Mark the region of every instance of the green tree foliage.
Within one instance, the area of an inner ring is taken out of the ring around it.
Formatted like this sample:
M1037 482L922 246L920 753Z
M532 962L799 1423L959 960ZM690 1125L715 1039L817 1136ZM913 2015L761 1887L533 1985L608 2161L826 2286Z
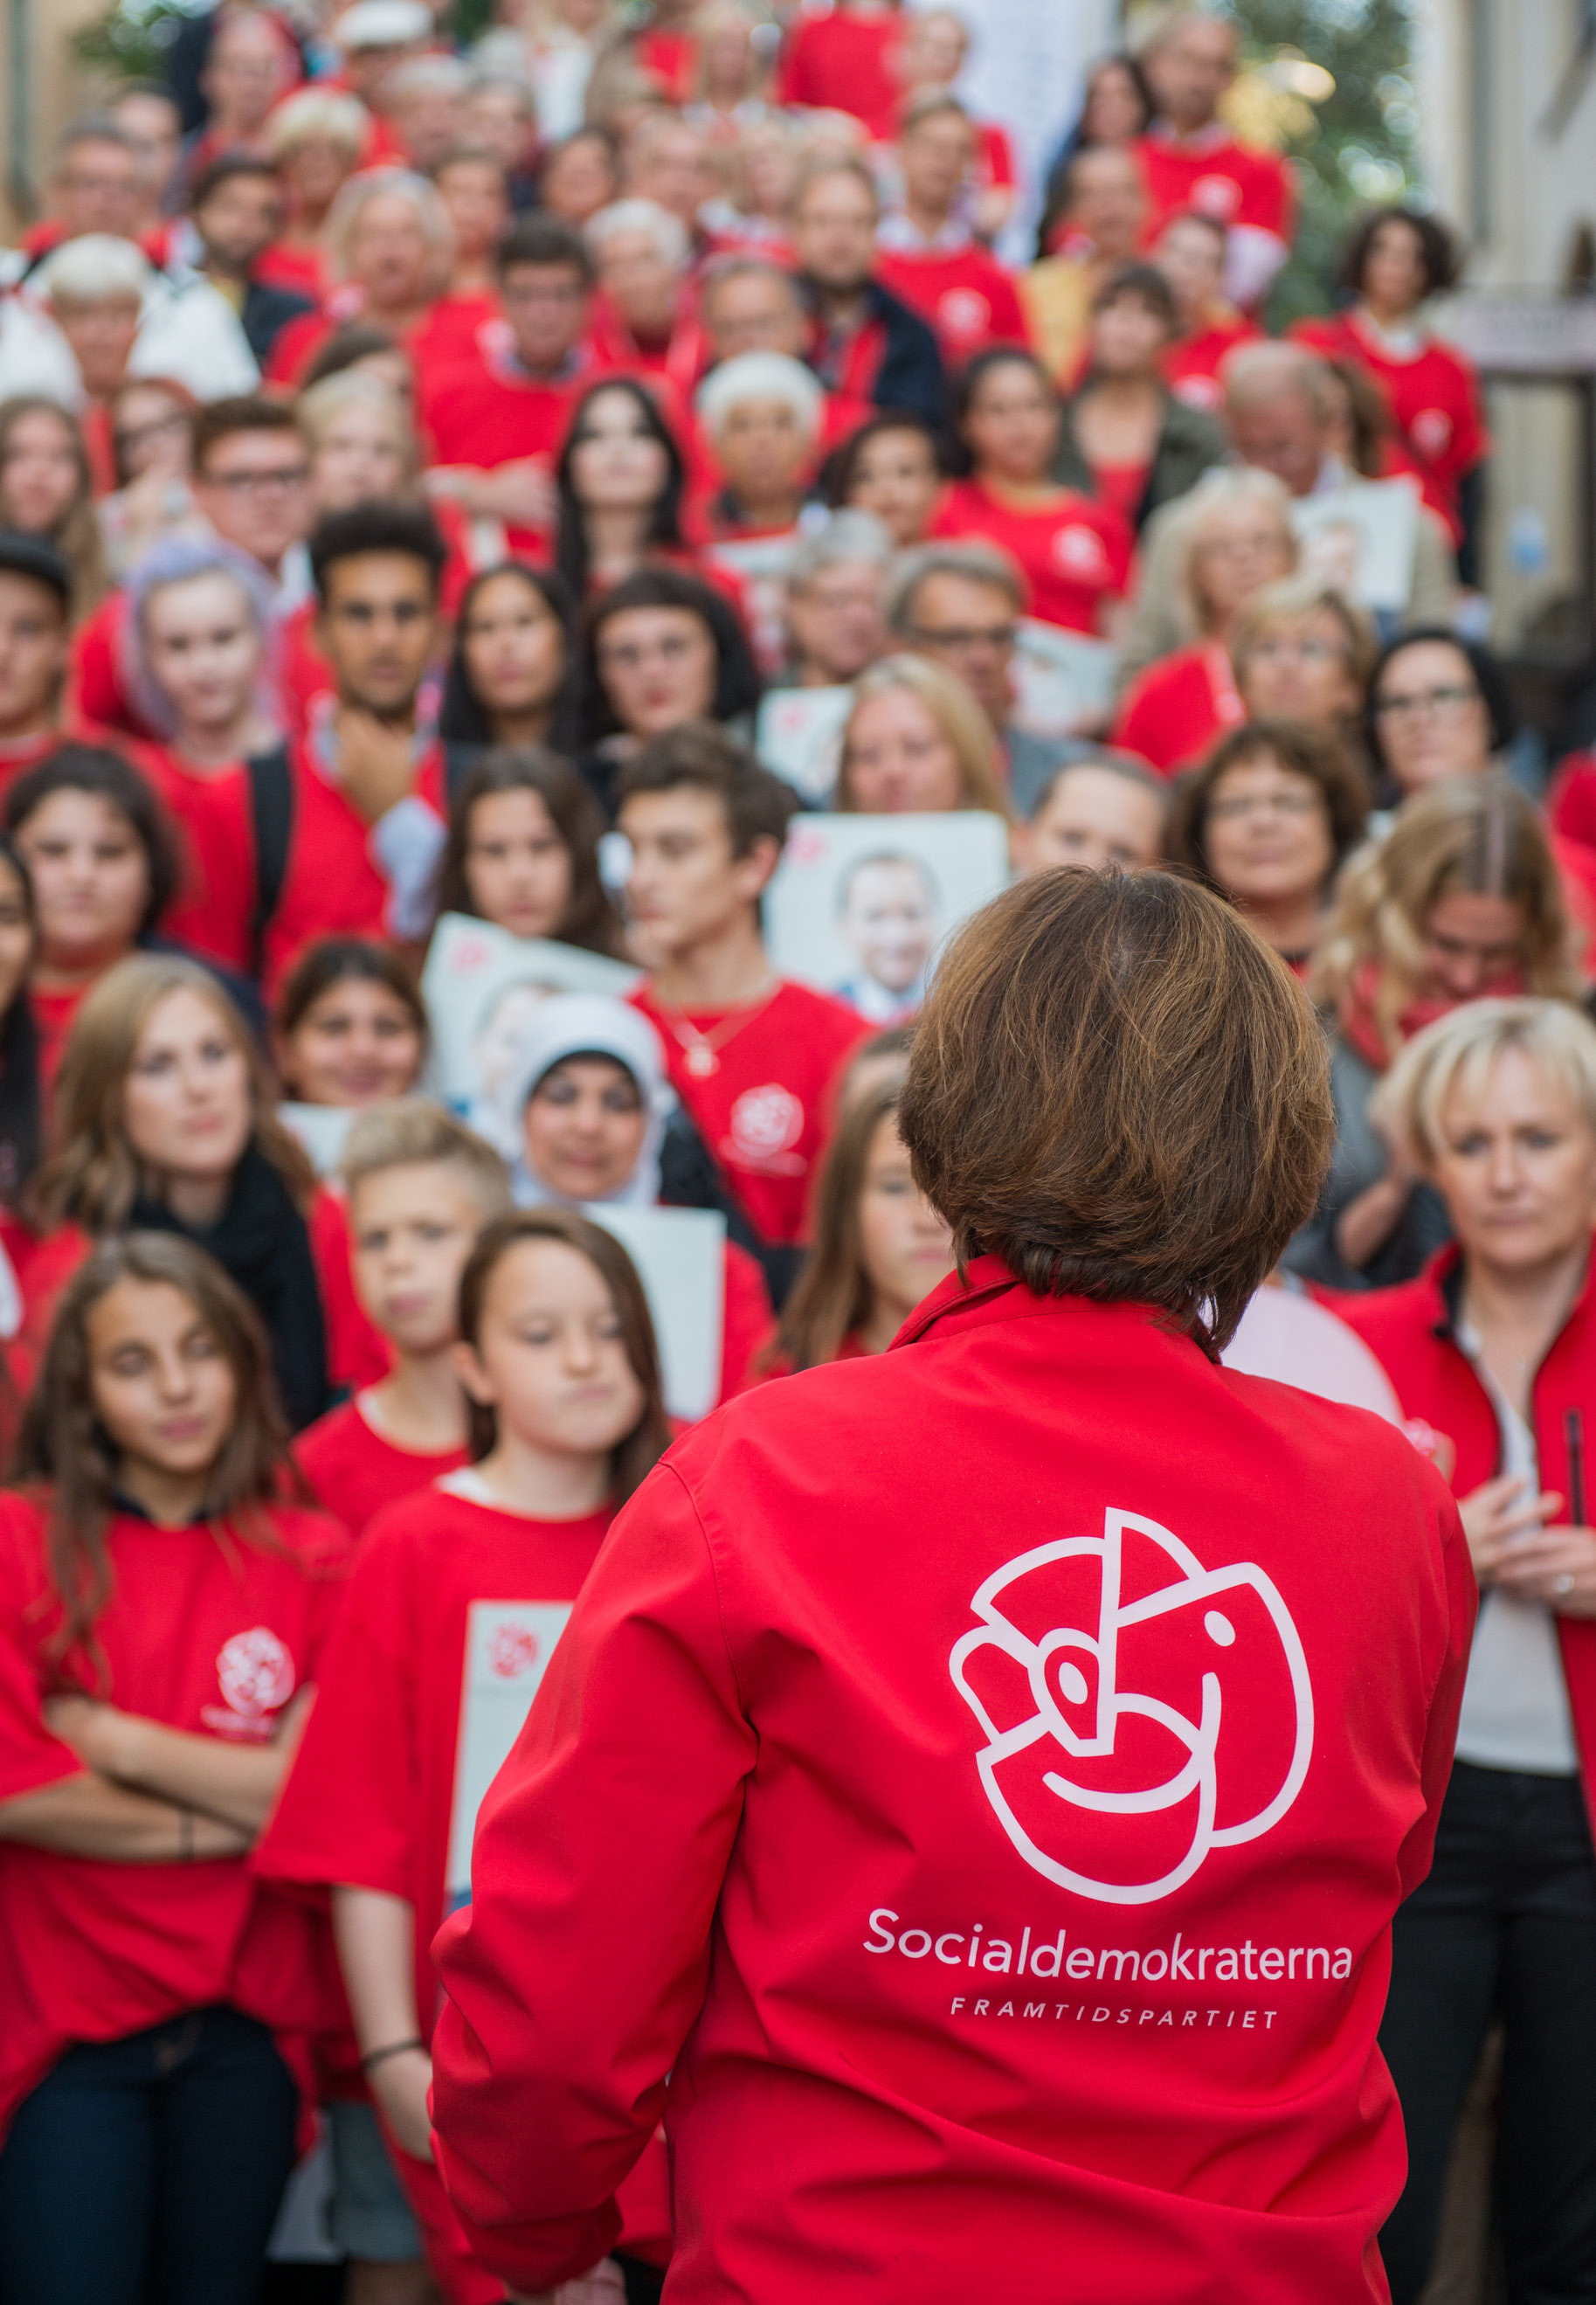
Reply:
M1295 254L1276 284L1268 310L1274 327L1330 308L1338 251L1352 221L1367 206L1423 195L1418 174L1416 98L1409 73L1412 29L1406 0L1229 0L1224 10L1242 29L1246 72L1235 102L1238 128L1286 151L1296 161L1302 216ZM1313 88L1314 76L1300 68L1319 66L1334 79L1334 90L1309 102L1298 83Z

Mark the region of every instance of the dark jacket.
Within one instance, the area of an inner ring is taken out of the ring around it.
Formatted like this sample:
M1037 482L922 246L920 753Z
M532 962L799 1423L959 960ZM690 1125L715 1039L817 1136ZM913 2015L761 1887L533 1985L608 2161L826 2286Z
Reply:
M1215 420L1166 393L1163 423L1146 487L1133 519L1138 533L1151 515L1164 505L1187 493L1207 470L1226 463L1230 452L1226 432ZM1093 498L1098 495L1094 476L1075 437L1074 417L1081 391L1065 402L1059 452L1053 469L1053 479Z
M946 435L950 413L947 378L935 334L928 323L911 307L874 279L864 289L869 316L858 337L836 363L825 360L822 342L812 362L828 390L869 401L878 409L903 410L920 414ZM819 297L812 283L802 282L810 308L818 311Z
M317 310L314 301L296 293L251 279L247 287L240 312L241 323L251 352L264 369L278 336L290 321Z

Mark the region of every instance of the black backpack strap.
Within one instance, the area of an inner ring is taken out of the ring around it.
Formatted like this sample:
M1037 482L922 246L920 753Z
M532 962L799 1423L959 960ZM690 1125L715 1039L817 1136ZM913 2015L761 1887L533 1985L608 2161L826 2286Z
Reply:
M247 759L256 859L256 900L251 944L258 965L265 933L280 901L286 872L293 813L293 796L288 750L284 744Z

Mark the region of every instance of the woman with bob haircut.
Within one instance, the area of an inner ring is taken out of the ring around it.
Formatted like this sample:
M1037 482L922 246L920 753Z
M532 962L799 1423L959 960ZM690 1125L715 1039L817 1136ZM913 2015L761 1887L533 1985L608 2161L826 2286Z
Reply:
M1577 1002L1582 992L1558 870L1538 812L1524 792L1495 775L1442 783L1404 804L1385 840L1348 861L1309 973L1309 991L1332 1024L1331 1080L1337 1117L1336 1149L1318 1211L1288 1251L1286 1265L1300 1276L1346 1290L1385 1288L1413 1279L1451 1233L1444 1206L1422 1177L1392 1156L1368 1114L1373 1090L1409 1041L1436 1019L1482 997L1532 995Z
M764 1359L772 1375L883 1352L916 1306L954 1268L954 1256L947 1225L917 1187L898 1129L899 1078L885 1076L848 1098L821 1172L816 1200L814 1238Z
M693 721L711 719L735 737L748 736L762 685L744 628L731 601L715 587L696 577L667 568L646 568L623 580L588 608L578 696L580 766L607 821L613 820L615 781L621 768L649 739Z
M452 798L449 833L439 867L437 912L484 919L514 936L551 939L617 958L624 954L622 927L598 871L598 846L604 823L587 786L567 761L539 745L496 747L470 770Z
M1014 2297L1056 2298L1061 2263L1079 2295L1380 2298L1375 2237L1403 2182L1402 2119L1376 2045L1395 1908L1424 1874L1450 1759L1475 1598L1466 1545L1445 1485L1400 1433L1363 1414L1223 1369L1215 1357L1319 1190L1333 1124L1321 1033L1300 987L1229 906L1176 877L1060 871L1023 880L968 922L946 955L917 1029L898 1118L916 1182L949 1226L960 1263L883 1355L809 1370L746 1394L678 1442L616 1523L477 1825L471 1901L437 1940L445 2004L432 2043L434 2149L476 2252L516 2292L535 2292L594 2266L616 2228L609 2197L664 2114L671 2143L681 2293L768 2301L988 2297L995 2261ZM628 1927L606 1924L624 1882Z
M1364 835L1370 801L1367 787L1356 766L1333 737L1303 723L1258 719L1221 738L1205 762L1177 786L1167 837L1167 855L1230 901L1299 976L1303 974L1322 923L1324 905L1334 876Z
M285 2051L340 2021L325 1985L326 1925L257 1879L248 1862L301 1729L340 1593L349 1540L334 1521L301 1509L263 1334L252 1309L213 1261L188 1241L142 1232L98 1246L64 1295L0 1516L0 1911L8 1986L0 2064L0 2283L9 2301L154 2296L250 2305L294 2150L300 2097Z
M255 1306L269 1340L278 1388L293 1429L299 1430L329 1406L331 1386L364 1374L369 1360L367 1326L353 1300L346 1227L338 1203L318 1187L309 1161L276 1116L270 1084L244 1021L213 974L183 957L143 955L123 963L88 994L71 1033L58 1076L50 1151L36 1178L32 1202L46 1238L24 1272L23 1364L47 1331L58 1291L98 1240L132 1229L181 1234L214 1256Z
M1596 1027L1564 1002L1520 999L1478 1001L1432 1025L1411 1042L1377 1093L1373 1111L1405 1165L1441 1195L1456 1238L1417 1279L1342 1309L1390 1374L1404 1413L1439 1433L1482 1596L1431 1875L1398 1913L1381 2044L1402 2103L1409 2152L1406 2188L1380 2241L1395 2305L1409 2305L1427 2285L1456 2119L1492 2023L1504 2027L1492 2192L1511 2296L1575 2296L1596 2276L1596 1868L1589 1817L1596 1766L1596 1533L1589 1524L1583 1436L1596 1386L1596 1295L1590 1269L1596 1216Z
M1382 650L1368 677L1364 736L1380 780L1376 795L1381 805L1392 806L1446 778L1481 775L1505 767L1518 728L1517 716L1501 669L1487 651L1440 627L1422 627L1400 634ZM1555 801L1550 810L1553 827L1563 829Z
M841 759L833 807L840 812L891 813L983 810L1007 820L1010 809L999 777L991 727L964 684L939 664L922 657L902 653L881 659L853 684L853 702L843 732Z
M429 1021L412 970L395 949L369 939L332 936L306 947L285 980L274 1021L272 1051L279 1082L289 1099L302 1104L354 1110L409 1096L417 1089L430 1040Z

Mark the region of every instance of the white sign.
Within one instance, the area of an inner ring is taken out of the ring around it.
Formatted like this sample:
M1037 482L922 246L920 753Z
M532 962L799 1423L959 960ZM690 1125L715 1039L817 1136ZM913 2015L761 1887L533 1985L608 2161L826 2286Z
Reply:
M516 1741L555 1648L572 1613L572 1603L478 1600L471 1604L467 1622L455 1773L446 1871L446 1912L470 1901L471 1847L478 1814L487 1791Z
M835 788L840 765L843 733L853 702L853 689L846 685L773 690L759 704L754 748L760 763L784 779L813 805L825 803Z
M582 1212L617 1238L632 1256L647 1298L658 1347L666 1405L672 1416L694 1423L717 1405L721 1391L724 1338L726 1221L718 1212L589 1204Z
M1018 726L1040 736L1063 738L1100 728L1111 716L1117 658L1110 643L1034 619L1022 619L1014 663L1015 699L1014 719Z
M600 993L621 999L639 979L639 970L600 955L551 940L521 939L481 920L453 914L442 916L433 936L420 984L434 1037L429 1084L439 1096L463 1110L478 1101L489 1105L515 1052L526 1018L542 1000L556 993Z
M278 1106L278 1117L311 1161L318 1178L331 1177L337 1170L350 1130L358 1116L354 1109L311 1105L288 1100Z
M804 815L794 820L783 857L764 897L767 940L774 968L848 1001L870 1021L885 1025L913 1013L921 1001L934 961L948 933L1007 885L1010 876L1006 825L983 811L924 815Z
M1292 522L1302 549L1302 573L1332 587L1366 610L1401 613L1411 597L1421 500L1415 485L1401 478L1390 481L1361 482L1292 501Z

